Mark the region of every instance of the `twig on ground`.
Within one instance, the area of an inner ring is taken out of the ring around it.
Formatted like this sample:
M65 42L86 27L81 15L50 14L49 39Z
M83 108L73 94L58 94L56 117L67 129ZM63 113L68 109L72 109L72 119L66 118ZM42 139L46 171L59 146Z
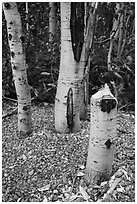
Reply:
M18 107L17 107L10 112L3 115L2 114L2 119L12 115L13 114L17 111Z
M122 179L123 178L116 178L116 179L110 188L107 192L103 197L101 200L101 202L102 202L109 199L110 196L113 192L116 187L120 182Z
M18 108L17 106L16 108L12 110L12 111L7 113L3 115L2 114L2 119L12 115L12 114L16 113L16 112ZM17 100L9 98L4 96L5 99L14 101L15 102L19 102ZM36 98L34 97L30 100L32 101Z
M122 130L118 128L117 129L118 131L124 133L124 134L129 133L129 132Z
M15 99L14 99L3 96L3 99L12 100L10 101L19 102Z
M128 106L128 107L134 105L134 103L128 103L130 104L126 104L121 107L118 109L119 111Z

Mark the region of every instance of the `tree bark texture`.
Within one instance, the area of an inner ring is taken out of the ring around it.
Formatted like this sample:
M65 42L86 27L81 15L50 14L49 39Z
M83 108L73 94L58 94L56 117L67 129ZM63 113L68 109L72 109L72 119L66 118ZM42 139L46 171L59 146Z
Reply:
M81 119L85 120L86 118L88 102L89 102L89 78L90 60L90 53L92 48L93 42L94 33L95 15L97 7L97 3L96 2L92 2L91 5L87 5L91 7L89 13L89 17L85 21L87 20L87 25L85 29L85 38L84 42L85 52L85 58L84 73L83 90L84 93L83 102L81 106L80 115L80 119ZM85 17L87 14L86 7L85 10Z
M18 11L17 6L15 2L6 2L8 3L3 3L3 8L5 16L5 18L7 22L7 28L8 38L11 54L11 61L13 77L15 85L18 101L18 129L20 133L24 135L24 133L29 133L32 131L31 126L32 128L31 119L31 98L30 91L27 79L25 57L22 44L24 41L24 37L22 33L22 28L20 15Z
M117 20L115 17L113 21L113 26L112 31L110 37L110 47L109 48L107 61L108 71L112 71L111 60L112 53L113 49L113 45L114 39L115 41L118 36L119 31L118 33L119 19L119 15ZM117 13L119 9L119 3L117 3L116 7Z
M123 35L124 27L122 26L124 26L123 22L124 18L124 5L122 2L120 6L121 13L119 19L119 38L118 45L117 58L120 59L121 59L121 50L123 42L124 36Z
M83 53L85 49L83 48L84 36L84 3L72 3L62 2L61 5L61 53L60 70L58 82L56 98L55 103L55 128L57 132L67 133L72 132L76 132L80 130L80 125L79 114L81 103L83 82L84 60L84 55Z
M54 2L49 2L49 10L50 8L49 15L49 40L52 41L53 40L53 36L55 36L56 30L56 3Z
M98 184L98 185L103 181L109 178L110 175L112 170L112 166L114 151L115 141L117 126L117 102L116 98L112 95L107 84L106 83L105 87L100 90L95 94L91 97L91 114L90 137L89 141L88 154L86 168L85 179L88 184Z

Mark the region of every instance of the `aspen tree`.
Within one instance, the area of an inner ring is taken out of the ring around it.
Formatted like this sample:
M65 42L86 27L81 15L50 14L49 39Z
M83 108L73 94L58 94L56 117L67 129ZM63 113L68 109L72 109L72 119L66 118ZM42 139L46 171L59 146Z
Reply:
M29 6L29 2L26 2L26 30L28 33L29 28L28 19L29 10L28 12Z
M89 102L89 79L90 61L90 52L92 48L93 42L94 32L95 16L98 3L96 2L91 2L93 3L88 3L88 8L89 6L90 8L89 12L89 16L87 19L87 8L85 7L85 25L85 34L84 38L85 38L84 42L85 52L84 60L85 60L83 82L83 102L81 106L80 113L80 119L81 119L85 120L86 118L88 102ZM87 7L87 4L85 4L86 5ZM87 24L86 22L87 20Z
M56 32L56 3L54 2L49 2L49 10L50 8L49 15L49 40L52 41L54 36L55 36Z
M106 83L105 86L95 94L91 97L91 104L90 133L87 162L86 166L85 181L89 184L99 184L103 181L109 178L110 175L112 170L112 166L114 151L115 141L117 126L117 100L112 94L109 89L109 87Z
M124 9L123 11L124 7L123 1L120 6L120 9L121 13L119 17L119 39L118 43L117 58L120 59L121 57L121 49L123 42L122 43L123 40L124 35L123 37L124 25L123 23L125 22L123 22L124 20L124 11L123 13Z
M84 40L84 3L79 3L61 2L61 52L60 69L58 83L56 96L55 103L55 128L57 132L67 133L72 132L76 132L80 130L80 125L79 114L80 108L82 101L82 95L81 97L83 84L84 60L84 55L83 53L85 50L83 46Z
M32 128L31 121L31 98L30 91L27 79L26 68L26 64L24 52L22 44L24 41L24 37L22 33L22 28L20 15L18 11L17 6L15 2L6 2L8 3L3 3L3 11L4 9L5 18L7 22L7 27L8 39L10 48L11 56L11 61L13 77L15 84L16 92L18 100L18 129L21 135L22 134L28 134L32 131L31 126Z

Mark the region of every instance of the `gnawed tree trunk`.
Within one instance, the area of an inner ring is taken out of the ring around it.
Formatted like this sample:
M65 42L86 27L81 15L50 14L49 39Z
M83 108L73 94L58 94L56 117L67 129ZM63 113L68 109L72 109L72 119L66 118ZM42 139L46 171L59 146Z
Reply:
M99 184L103 181L109 178L110 175L112 170L112 166L114 150L114 143L116 135L117 124L117 101L115 97L111 93L107 84L106 83L104 87L91 97L91 114L90 137L89 141L88 154L86 168L85 179L88 184Z
M18 100L18 129L20 133L24 135L24 134L28 133L28 134L32 131L31 126L32 128L31 119L31 98L30 91L27 79L25 57L22 45L22 42L24 42L24 37L22 34L22 29L21 20L17 7L16 3L12 2L8 3L3 3L3 8L5 16L5 18L7 22L7 26L8 38L11 54L11 61L13 76L14 81Z
M79 114L80 108L82 101L81 102L82 94L83 79L84 65L84 56L83 52L86 50L83 48L84 38L84 3L63 3L62 1L61 6L61 52L60 71L59 75L57 91L55 103L55 128L57 132L67 133L72 132L76 132L80 130L80 125Z
M55 36L56 30L56 3L54 2L49 2L49 10L50 8L49 15L49 41L52 41L54 36Z

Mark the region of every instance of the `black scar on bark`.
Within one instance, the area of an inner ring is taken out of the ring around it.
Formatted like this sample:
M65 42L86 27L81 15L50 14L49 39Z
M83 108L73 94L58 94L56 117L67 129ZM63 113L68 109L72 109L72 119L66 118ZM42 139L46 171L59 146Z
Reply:
M11 5L10 7L10 3L4 3L4 5L6 9L10 9Z
M10 35L9 33L9 41L11 41L12 37L11 33Z
M114 99L102 99L100 104L101 108L101 111L105 112L110 113L110 111L116 107L116 100Z
M74 125L73 118L73 91L71 87L68 91L67 96L67 122L68 128L72 129Z
M16 55L15 54L12 50L11 54L12 58Z
M26 37L22 36L20 38L23 44L25 42L25 38Z
M16 70L17 70L17 68L14 64L13 69Z
M105 144L108 150L109 148L110 150L110 148L112 144L112 143L109 138L105 143Z
M28 107L26 106L24 106L23 109L25 111L27 111Z
M13 21L12 21L8 24L12 25L13 23Z
M71 12L70 23L71 39L72 43L72 47L74 54L74 58L76 62L79 62L80 60L82 49L84 41L84 3L73 2L72 4L71 2Z

